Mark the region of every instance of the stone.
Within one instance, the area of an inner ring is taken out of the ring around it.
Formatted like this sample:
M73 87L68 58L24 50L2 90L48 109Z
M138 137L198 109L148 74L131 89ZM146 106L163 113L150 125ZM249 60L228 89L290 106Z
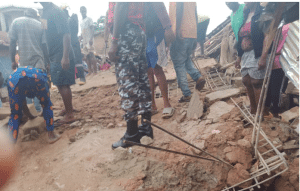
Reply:
M10 119L9 115L8 117L4 118L6 119L0 120L0 129L3 127L7 126L9 121L9 117Z
M281 114L282 120L285 122L289 122L291 120L299 117L299 107L297 106L295 107L294 107L287 111Z
M80 121L76 121L71 124L69 125L72 127L80 127L82 125Z
M206 147L206 141L204 140L199 140L201 141L196 141L192 142L192 144L199 148L203 150L206 149L207 145ZM202 151L192 147L190 147L191 151L195 154L201 154L202 152Z
M109 129L114 128L114 124L113 123L109 123L107 127Z
M224 153L227 153L232 151L232 147L227 147L224 149ZM228 142L227 141L227 143L228 143Z
M227 145L228 144L232 146L236 146L238 144L235 142L231 141L227 141ZM225 151L224 150L224 152L225 152Z
M253 135L252 134L253 129L249 128L245 128L242 132L242 134L244 137L249 135Z
M217 102L216 102L212 105L209 107L209 113L207 117L207 119L213 119L214 124L215 123L218 122L222 115L229 113L230 113L231 110L235 107L234 105L230 105L223 101L219 101Z
M5 107L1 108L0 109L0 120L6 119L6 118L10 116L11 112L10 108L8 107L3 108Z
M203 101L201 100L200 99L199 95L197 91L195 91L192 96L191 100L188 107L187 114L187 118L190 119L195 119L193 118L199 119L203 114Z
M187 115L187 112L183 112L177 119L178 124L179 123L182 123L185 119Z
M31 104L27 104L28 108L30 112L33 116L37 116L39 114L36 109L33 103Z
M94 119L104 119L109 118L107 116L100 114L96 114L91 117Z
M143 144L146 145L150 145L154 142L152 138L151 140L151 138L147 136L143 136L140 141L142 145Z
M242 164L245 168L246 169L250 169L252 165L251 163L252 161L252 154L251 156L250 152L246 151L243 149L239 147L231 147L232 151L231 152L227 152L225 156L226 160L227 160L232 164L238 163Z
M69 141L72 143L76 141L76 140L75 136L73 136L69 138Z
M43 117L36 117L36 118L32 120L28 120L22 128L23 130L24 135L30 134L31 130L35 130L40 134L46 130L46 124Z
M244 139L240 139L242 140L238 140L237 144L242 147L249 148L251 148L251 143L248 141Z
M250 174L249 173L245 168L244 166L238 163L229 171L227 178L227 184L230 186L232 186L250 178ZM240 188L246 188L250 186L251 186L252 183L251 180L239 185Z
M275 137L277 137L279 135L278 132L274 131L273 130L270 134L270 136Z
M232 88L234 89L230 89L222 90L218 91L207 94L206 97L208 100L210 102L218 100L220 100L231 97L235 96L239 94L241 90L238 88Z

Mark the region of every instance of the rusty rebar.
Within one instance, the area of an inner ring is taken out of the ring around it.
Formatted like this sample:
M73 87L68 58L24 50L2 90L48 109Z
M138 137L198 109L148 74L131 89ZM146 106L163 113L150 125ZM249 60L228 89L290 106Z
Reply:
M214 158L221 162L222 162L232 167L233 168L234 166L225 161L223 161L223 160L216 157L211 154L207 153L207 152L200 148L199 148L183 139L168 131L157 125L152 123L146 119L144 119L145 122L152 125L153 126L161 130L174 137L183 142L196 149L201 151Z
M151 146L138 143L124 140L123 142L126 144L127 144L143 147L152 149L157 150L168 152L176 154L178 154L182 155L196 158L206 160L217 162L219 161L213 159L202 157L195 155L193 155L189 154L176 151L164 149L156 147Z

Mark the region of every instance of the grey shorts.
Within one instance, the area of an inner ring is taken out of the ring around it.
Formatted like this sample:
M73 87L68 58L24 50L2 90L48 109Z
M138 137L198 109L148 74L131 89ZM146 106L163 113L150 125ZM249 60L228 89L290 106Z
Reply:
M248 73L250 77L254 79L264 79L266 70L265 69L261 70L258 70L258 63L260 58L255 58L254 50L248 52L244 52L244 53L241 60L241 71L242 77L245 77Z

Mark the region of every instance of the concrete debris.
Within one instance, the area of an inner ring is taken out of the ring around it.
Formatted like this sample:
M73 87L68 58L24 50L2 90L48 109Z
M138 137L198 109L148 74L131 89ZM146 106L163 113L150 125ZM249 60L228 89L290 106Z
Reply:
M83 124L79 121L76 121L71 124L69 125L72 127L79 127Z
M0 120L0 128L4 127L8 125L9 119L10 117L9 116L5 118L6 119Z
M242 147L249 148L251 148L251 143L248 141L244 139L240 139L242 140L238 140L237 144Z
M221 116L228 113L234 108L236 107L234 105L230 105L223 101L219 101L215 103L209 107L209 116L208 114L207 119L213 119L213 122L218 122Z
M196 60L195 64L197 65L199 69L203 69L205 70L216 67L218 64L214 58L210 58L208 59L196 59Z
M200 99L199 95L197 91L195 91L192 96L191 100L188 107L187 114L187 118L190 119L199 119L203 114L203 101L201 100Z
M31 130L35 130L36 131L40 134L46 130L46 124L43 117L36 117L36 118L32 120L28 120L22 128L23 130L24 135L30 134Z
M229 171L227 178L227 184L230 186L232 186L250 178L250 174L249 173L245 168L244 166L238 163ZM246 188L250 186L251 186L252 182L250 181L244 183L238 186L241 188Z
M0 109L0 120L2 120L8 117L9 115L10 117L11 111L9 107L7 107L3 108L5 107L1 108Z
M213 92L209 94L206 95L206 97L208 100L210 102L218 100L220 100L231 97L235 96L239 94L241 90L238 88L235 88L231 89L222 90L214 92Z
M246 169L250 169L252 165L251 163L252 161L252 154L251 156L250 152L246 151L243 149L239 147L233 147L233 146L229 149L224 149L227 151L231 150L231 151L226 153L225 158L232 164L238 163L242 164L245 168Z
M71 136L69 139L70 142L72 143L76 141L76 140L75 136Z
M114 124L113 123L109 123L107 127L109 129L114 128Z
M282 120L285 122L289 122L291 120L299 117L299 107L297 106L295 107L294 107L287 111L281 114Z
M197 141L199 140L195 141L190 142L195 145L197 147L203 150L207 148L206 143L206 141L204 140ZM190 150L195 154L200 154L203 152L199 150L192 147L190 147Z
M187 112L183 112L179 117L178 115L177 121L178 123L182 123L185 119L187 115Z
M140 141L142 145L143 144L146 145L150 145L154 142L152 138L151 140L151 138L147 136L143 136Z

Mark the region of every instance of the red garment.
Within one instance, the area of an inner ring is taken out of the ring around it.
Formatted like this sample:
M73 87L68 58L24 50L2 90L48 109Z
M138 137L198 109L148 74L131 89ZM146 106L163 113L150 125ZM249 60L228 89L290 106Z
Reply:
M109 9L108 14L107 25L109 29L110 31L111 29L111 28L113 25L113 21L114 11L116 3L114 2L109 2Z
M244 50L244 48L248 49L248 47L252 47L251 34L251 22L248 22L247 24L246 22L240 30L239 36L242 37L239 39L242 39L241 46Z
M129 21L139 26L145 31L146 27L145 28L144 17L144 3L142 2L130 2L128 8L128 17Z

